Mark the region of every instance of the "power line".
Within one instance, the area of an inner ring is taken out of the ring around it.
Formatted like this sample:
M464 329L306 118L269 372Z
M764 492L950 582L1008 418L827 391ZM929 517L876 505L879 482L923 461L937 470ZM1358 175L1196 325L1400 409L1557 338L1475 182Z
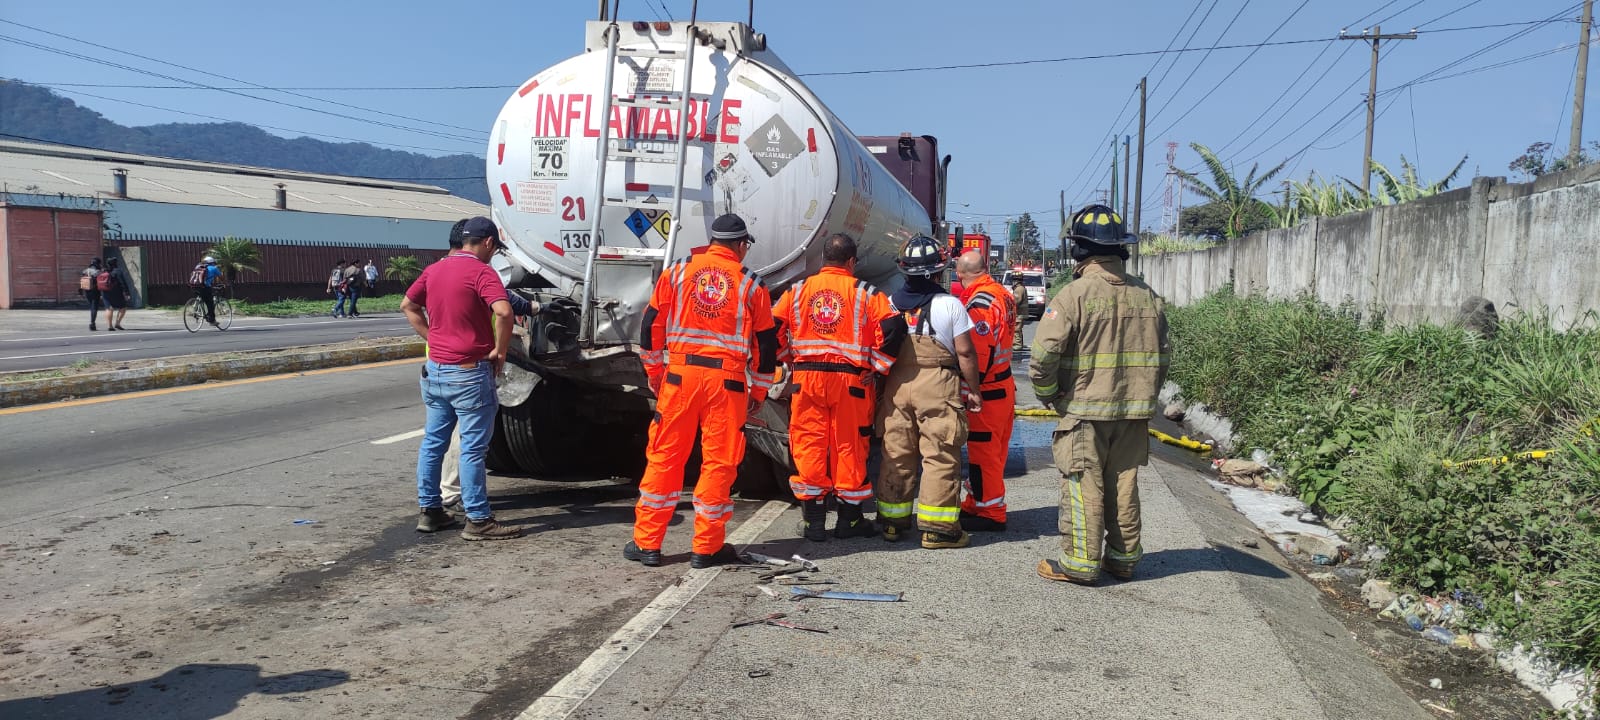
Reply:
M56 87L75 87L109 89L199 90L203 91L222 90L257 90L288 91L292 90L313 91L459 91L482 90L516 90L520 85L460 85L438 86L366 86L362 87L340 86L293 86L279 87L248 85L244 86L220 86L129 84L95 83L77 83L16 80L19 82Z
M1420 5L1428 0L1417 0L1417 1L1403 9L1392 14L1372 24L1379 26Z
M1255 48L1249 53L1214 85L1202 95L1200 99L1181 115L1155 134L1160 137L1175 127L1195 110L1199 108L1204 101L1223 86L1227 81L1235 76L1238 72L1261 48ZM1302 0L1301 4L1292 11L1268 36L1268 41L1279 32L1310 3L1310 0ZM1153 145L1152 141L1146 145L1147 149Z
M428 150L453 154L468 154L459 149L452 149L377 142L367 140L248 122L227 118L180 110L115 98L74 90L60 90L64 94L77 95L169 112L223 122L238 124L290 133L296 133L307 136L340 140L382 146L418 150Z
M1187 47L1169 50L1153 50L1083 55L1063 57L932 66L920 66L839 71L826 71L797 73L797 77L827 77L969 69L1047 64L1134 57L1144 57L1169 53L1185 53L1300 45L1324 42L1333 38L1308 38L1304 39L1257 43L1247 43L1201 47ZM1536 20L1457 27L1428 30L1427 34L1470 31L1545 24L1549 20Z
M238 91L226 90L181 78L127 65L0 34L0 40L48 52L141 74L149 75L176 82L182 82L224 92L233 95L307 111L379 126L446 139L478 143L487 137L487 132L476 138L417 128L310 107L262 97Z
M220 78L232 82L255 86L258 89L269 89L259 84L167 61L112 47L13 21L0 18L0 21L47 35L79 43L104 50L212 77ZM384 116L475 133L482 132L478 129L456 126L349 104L302 94L287 90L274 90L288 95ZM192 82L182 79L175 79L180 82ZM268 102L274 101L261 99Z
M1211 4L1185 40L1186 47L1192 42L1215 8L1219 0L1212 0ZM1150 93L1154 94L1159 90L1164 81L1178 62L1180 56L1174 55L1172 60L1150 88ZM1166 56L1165 51L1162 56L1157 59L1155 65L1159 65L1160 61ZM1196 11L1205 0L1200 0L1195 9ZM1178 35L1182 33L1183 27L1179 27ZM1170 41L1167 49L1170 51L1171 45ZM1192 17L1194 11L1191 11L1190 17ZM1186 19L1185 26L1188 24Z
M1418 25L1417 28L1420 29L1426 26L1467 9L1482 2L1484 0L1473 0L1464 4L1439 16Z

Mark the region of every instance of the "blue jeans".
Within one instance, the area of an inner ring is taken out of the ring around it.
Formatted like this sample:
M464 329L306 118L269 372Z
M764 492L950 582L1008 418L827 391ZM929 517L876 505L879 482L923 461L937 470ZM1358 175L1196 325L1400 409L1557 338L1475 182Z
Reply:
M420 384L422 396L426 409L426 422L417 465L418 502L421 508L442 507L440 488L442 461L459 422L460 450L459 473L463 506L469 520L481 522L492 516L487 494L484 459L491 436L498 406L491 362L482 360L471 370L427 360Z
M349 303L349 314L353 316L359 316L359 312L357 308L357 302L360 298L361 294L361 288L352 286L348 289Z
M332 310L332 316L338 317L346 314L344 308L346 301L349 297L348 290L339 290L335 289L336 302ZM353 300L351 304L353 309L354 305Z

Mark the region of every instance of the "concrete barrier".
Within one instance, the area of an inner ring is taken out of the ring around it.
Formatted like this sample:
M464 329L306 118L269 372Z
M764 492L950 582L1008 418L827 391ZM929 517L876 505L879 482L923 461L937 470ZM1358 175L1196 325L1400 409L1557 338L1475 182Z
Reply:
M241 358L207 360L202 356L178 357L150 367L90 373L68 377L46 378L0 383L0 408L46 403L74 398L116 394L270 375L422 357L426 345L419 339L357 347L314 346L271 351L275 354Z
M1287 299L1309 293L1330 306L1350 301L1360 310L1379 309L1401 324L1451 322L1463 300L1480 295L1495 303L1502 315L1544 310L1558 327L1600 321L1600 210L1600 162L1543 177L1532 183L1512 184L1502 178L1478 177L1467 187L1412 202L1329 218L1314 218L1294 228L1267 230L1201 252L1148 256L1142 268L1150 284L1177 306L1193 302L1216 290L1230 278L1237 294Z

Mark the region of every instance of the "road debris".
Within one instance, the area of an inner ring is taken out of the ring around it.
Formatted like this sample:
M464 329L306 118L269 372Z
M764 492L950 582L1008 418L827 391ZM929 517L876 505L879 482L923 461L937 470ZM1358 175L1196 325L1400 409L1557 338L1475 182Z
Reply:
M757 678L768 677L772 675L772 670L765 668L756 668L758 669L753 669L747 672L747 677L754 679Z
M769 625L822 634L829 634L826 630L804 626L784 620L786 613L772 613L761 618L731 623L731 628L738 628L756 625Z
M312 525L317 523L317 520L311 519L296 519L292 521L292 525Z
M748 551L741 554L741 558L747 562L762 565L771 565L781 567L789 565L791 561L784 559Z
M838 591L820 591L804 587L791 587L792 600L812 598L877 602L902 602L904 593L885 594L877 593L865 593Z
M791 561L801 566L807 571L815 572L820 570L819 566L815 562L803 557L798 554L794 554L791 559Z

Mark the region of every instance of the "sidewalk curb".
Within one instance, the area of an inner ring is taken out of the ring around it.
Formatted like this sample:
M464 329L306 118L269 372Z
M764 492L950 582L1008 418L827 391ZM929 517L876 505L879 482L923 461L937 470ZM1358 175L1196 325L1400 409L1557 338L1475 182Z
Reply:
M116 394L270 375L422 357L426 343L417 339L363 347L319 350L312 345L301 351L271 356L195 362L184 362L184 358L173 358L171 363L131 370L117 370L63 378L48 378L0 384L0 407L14 407L54 402L74 398Z

